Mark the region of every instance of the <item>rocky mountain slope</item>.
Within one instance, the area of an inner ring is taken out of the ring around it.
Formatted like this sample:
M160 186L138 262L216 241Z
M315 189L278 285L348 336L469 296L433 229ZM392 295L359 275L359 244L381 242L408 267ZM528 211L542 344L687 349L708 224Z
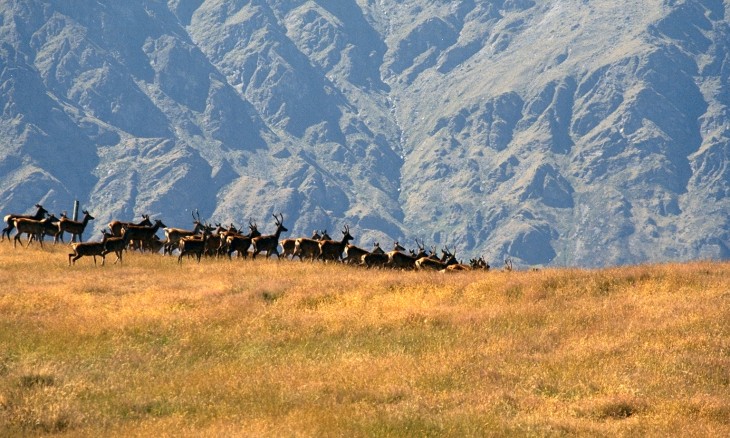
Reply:
M482 254L494 261L510 256L520 265L598 265L730 257L730 1L524 0L462 1L388 0L167 0L49 2L38 0L0 0L0 212L23 212L39 201L54 213L70 209L75 198L95 216L91 238L113 218L132 219L149 213L173 226L189 226L193 208L211 221L242 224L253 218L265 232L273 228L271 213L282 212L291 236L326 228L335 236L348 223L359 245L422 238L430 245L455 247L463 258Z

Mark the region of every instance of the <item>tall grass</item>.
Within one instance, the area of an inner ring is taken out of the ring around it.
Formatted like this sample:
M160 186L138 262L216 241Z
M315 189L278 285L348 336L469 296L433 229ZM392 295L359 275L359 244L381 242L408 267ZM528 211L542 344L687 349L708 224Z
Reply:
M186 260L181 267L170 257L128 254L123 265L96 267L87 257L68 268L65 246L13 250L7 243L0 245L0 435L137 436L164 435L203 436L366 436L635 435L730 436L730 263L703 262L590 270L567 269L532 272L465 272L451 275L357 269L330 264L266 261Z

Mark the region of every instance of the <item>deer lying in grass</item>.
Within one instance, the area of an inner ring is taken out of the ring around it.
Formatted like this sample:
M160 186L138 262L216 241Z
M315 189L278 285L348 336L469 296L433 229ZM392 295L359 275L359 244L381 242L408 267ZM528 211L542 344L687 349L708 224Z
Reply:
M68 231L72 236L71 242L76 242L76 238L78 237L79 241L82 242L82 234L86 227L89 221L94 219L87 210L83 211L84 216L82 221L75 221L63 215L58 222L58 234L63 242L63 233Z
M263 235L252 239L253 252L252 256L253 260L261 251L266 251L268 259L272 254L276 254L278 258L279 256L278 250L279 238L282 232L288 231L289 230L283 226L283 214L279 213L279 217L275 214L273 214L277 228L274 234L270 235Z
M31 219L39 221L45 218L48 211L39 204L34 205L37 209L35 214L31 215L9 214L4 217L4 219L6 226L2 231L2 237L0 240L4 240L5 236L7 236L10 241L10 232L16 227L15 220L20 219Z
M319 243L319 249L320 257L325 261L329 260L342 261L342 254L349 241L354 239L349 232L349 226L346 225L342 231L343 236L340 241L330 240L321 240Z
M430 256L418 258L415 262L415 268L418 270L432 270L441 271L452 265L458 265L455 255L450 252L447 247L442 250L442 258L440 259Z
M28 247L34 238L40 242L41 249L43 246L43 241L47 224L52 220L49 218L38 220L23 218L16 218L14 221L14 225L17 229L17 233L14 237L14 249L22 234L27 234L28 238L26 248Z
M103 240L99 242L72 242L70 245L73 252L68 254L69 262L69 266L75 265L75 261L84 256L92 256L94 260L94 265L97 266L96 257L99 256L102 258L102 266L104 265L105 257L105 243L108 235L104 232L103 236Z

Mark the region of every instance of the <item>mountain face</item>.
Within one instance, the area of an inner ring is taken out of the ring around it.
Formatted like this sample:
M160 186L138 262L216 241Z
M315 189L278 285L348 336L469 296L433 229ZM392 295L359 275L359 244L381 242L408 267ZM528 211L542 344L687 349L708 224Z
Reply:
M264 232L273 231L273 213L282 212L290 235L305 235L325 227L335 239L346 223L360 246L421 238L429 245L455 247L460 258L482 255L495 262L511 256L517 265L588 266L730 257L730 1L524 0L318 0L162 0L49 2L38 0L0 0L0 209L2 213L31 211L38 201L55 214L71 208L75 198L96 217L84 237L96 240L110 219L136 220L148 213L171 226L190 227L194 208L212 222L243 224L253 218Z

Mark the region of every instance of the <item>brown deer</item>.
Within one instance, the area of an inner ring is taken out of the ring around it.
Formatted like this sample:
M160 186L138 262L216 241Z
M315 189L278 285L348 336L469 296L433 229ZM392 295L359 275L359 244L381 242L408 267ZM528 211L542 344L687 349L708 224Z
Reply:
M340 241L331 240L322 240L319 242L320 256L324 261L331 260L342 261L342 254L349 241L354 239L349 232L349 226L346 225L342 231L343 237Z
M124 228L123 235L130 244L137 242L141 251L144 251L144 245L146 244L149 246L159 228L165 228L166 226L161 220L157 219L152 226L142 226L130 225Z
M71 242L76 242L77 235L80 242L83 241L82 234L86 227L89 221L94 219L87 210L83 211L84 216L82 221L75 221L63 215L58 222L58 234L63 242L63 233L68 231L72 236Z
M179 247L180 253L178 257L178 263L182 264L183 256L192 254L196 256L198 264L200 262L201 258L206 249L208 239L210 235L210 231L207 226L203 231L202 238L199 239L192 236L182 238L179 243Z
M118 262L122 264L123 253L127 246L128 242L126 238L122 236L122 237L115 236L103 229L104 239L103 238L104 246L104 250L102 254L103 260L102 264L104 264L105 257L109 253L115 253L116 257L114 264Z
M283 216L280 212L278 218L276 214L273 214L277 228L274 234L270 235L263 235L252 239L253 252L252 256L253 260L260 252L265 251L267 252L267 260L272 254L276 254L278 258L279 256L278 250L279 238L282 232L288 231L283 224Z
M293 258L300 255L295 253L296 249L296 244L297 238L288 238L280 241L280 245L282 248L282 252L281 257L288 258L290 255ZM318 230L314 230L311 238L310 239L314 241L318 241L322 239L321 235L319 234ZM318 242L317 245L318 249Z
M152 226L152 223L149 218L149 215L142 215L143 220L137 223L129 222L123 222L116 220L111 221L108 226L111 231L113 237L122 237L123 229L131 225L140 226Z
M250 231L248 235L236 235L226 237L227 253L230 260L232 252L237 252L237 256L246 259L248 256L248 251L251 246L252 239L261 236L261 234L258 230L256 224L249 221L249 227Z
M408 255L402 252L398 249L396 249L387 253L388 260L385 266L395 269L399 269L408 270L415 269L415 262L417 259L417 257L413 251L410 252L415 255Z
M10 241L10 232L16 227L15 222L16 219L31 219L40 221L40 220L44 219L48 211L39 204L34 205L37 209L35 214L31 215L9 214L4 217L4 219L6 226L2 231L2 237L0 241L5 239L6 234Z
M44 225L44 231L43 236L54 236L54 244L57 243L58 225L59 219L53 214L49 214L51 215L47 217L48 221L43 221ZM32 241L36 236L32 235L30 241Z
M202 232L203 228L198 210L197 209L192 213L194 227L192 230L188 230L179 228L170 228L164 227L165 239L163 254L171 254L174 249L178 248L180 239L184 237L189 237ZM197 217L195 216L197 211Z
M100 256L102 259L102 266L104 265L105 257L105 243L108 235L104 232L103 236L103 240L99 242L72 242L70 245L73 252L68 254L69 266L75 265L75 261L84 256L92 256L94 260L94 265L97 266L96 256Z
M364 249L351 244L348 244L345 248L345 256L343 259L343 263L357 265L361 265L364 256L372 253ZM380 248L379 243L375 242L374 247L372 252L379 252L380 254L384 254L384 251Z
M43 240L47 224L49 224L51 220L50 218L46 218L39 220L24 218L16 218L14 221L14 225L17 229L17 233L14 237L14 249L23 234L27 234L28 238L26 247L28 247L34 238L40 242L41 249L43 246Z
M456 259L455 254L450 253L447 248L442 250L443 255L442 260L436 259L431 256L427 256L418 258L415 262L415 268L418 270L433 270L440 271L445 269L449 266L458 264L458 261Z
M376 244L376 248L369 254L362 256L362 264L368 268L375 267L379 267L381 268L386 266L389 260L388 252L387 254L380 248L379 244ZM394 241L394 251L403 251L406 249L400 245L398 241Z

